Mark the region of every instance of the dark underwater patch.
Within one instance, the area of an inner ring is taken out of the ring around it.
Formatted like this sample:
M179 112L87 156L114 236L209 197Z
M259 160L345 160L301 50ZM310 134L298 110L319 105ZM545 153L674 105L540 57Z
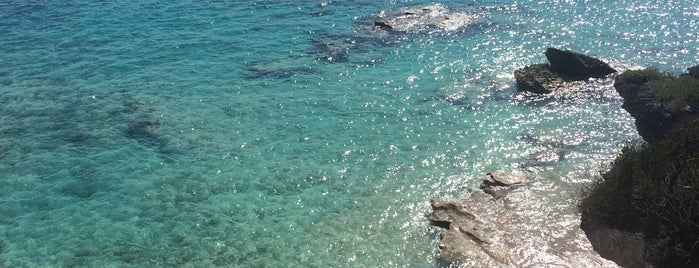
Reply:
M156 119L152 117L144 118L138 119L129 124L127 128L124 131L125 136L129 138L134 139L140 142L150 145L158 147L163 147L167 144L167 140L163 137L154 131L160 126L160 122Z
M382 56L376 56L375 52L379 51L383 48L390 47L393 42L398 39L386 38L385 34L377 34L370 32L364 32L359 29L352 33L336 34L338 33L322 33L310 40L310 48L308 54L316 58L317 60L329 63L352 63L362 65L369 63L373 65L384 61Z
M258 63L253 63L246 66L245 75L244 73L245 78L249 80L262 79L281 79L288 78L301 75L307 75L315 73L315 71L312 67L304 65L302 66L282 66L277 62L256 62Z
M313 75L318 73L317 62L313 59L309 58L302 54L294 54L284 57L260 60L254 59L248 62L247 63L243 72L244 78L248 80L265 79L285 79L297 76Z
M97 187L92 183L87 182L80 180L74 180L69 182L68 182L61 186L59 191L66 195L75 197L83 199L92 197L97 191Z

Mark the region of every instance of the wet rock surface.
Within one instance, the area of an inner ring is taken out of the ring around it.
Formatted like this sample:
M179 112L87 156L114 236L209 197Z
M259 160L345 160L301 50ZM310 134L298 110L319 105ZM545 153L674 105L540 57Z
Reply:
M535 64L516 70L514 74L519 92L531 92L537 94L547 94L566 87L566 82L586 80L592 78L602 78L616 72L612 67L598 59L578 53L567 50L561 50L553 48L548 48L545 53L549 63Z
M441 4L423 5L425 6L408 7L391 11L382 11L374 21L374 25L378 27L394 31L403 32L419 32L432 29L443 31L454 31L471 25L477 22L482 17L480 14L462 11L454 11Z
M462 263L468 261L465 257L479 259L479 262L501 265L510 263L507 249L490 238L497 230L491 228L489 223L481 221L474 215L469 212L468 202L441 201L436 199L432 199L431 204L433 211L429 218L434 224L447 228L441 234L441 240L439 245L440 251L440 258L444 261L451 263Z
M497 199L503 197L517 187L526 182L526 177L523 173L517 172L513 172L495 171L486 174L486 179L481 182L480 188L486 193L492 196Z
M617 267L614 263L604 259L594 252L583 232L575 227L579 220L575 202L560 201L570 199L571 194L558 185L531 180L530 174L516 171L511 172L495 171L486 176L489 184L513 188L498 198L478 191L474 192L465 198L457 200L448 200L432 199L430 203L433 210L428 218L434 225L442 228L439 245L439 259L446 264L467 267ZM533 207L528 200L534 197L539 201Z
M548 64L535 64L516 70L514 74L516 79L518 91L531 92L537 94L547 94L562 86L565 81L558 75L551 70Z

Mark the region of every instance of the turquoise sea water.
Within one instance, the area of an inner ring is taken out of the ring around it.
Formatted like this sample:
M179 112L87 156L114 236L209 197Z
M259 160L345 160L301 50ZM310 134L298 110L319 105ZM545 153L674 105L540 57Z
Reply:
M638 138L631 118L620 108L621 100L607 81L599 81L576 91L540 98L515 93L513 70L545 59L542 53L549 46L570 49L599 57L622 69L650 65L676 74L699 62L699 1L492 1L442 1L451 8L483 14L482 22L455 32L427 31L408 34L392 34L371 29L372 16L379 12L431 1L48 1L9 1L0 2L0 267L134 266L249 267L436 267L438 230L426 221L430 197L457 198L476 192L483 173L499 169L523 170L530 174L538 187L562 193L563 210L573 217L577 193L618 154L621 146ZM524 206L541 207L537 198L528 198ZM551 222L537 222L544 230Z

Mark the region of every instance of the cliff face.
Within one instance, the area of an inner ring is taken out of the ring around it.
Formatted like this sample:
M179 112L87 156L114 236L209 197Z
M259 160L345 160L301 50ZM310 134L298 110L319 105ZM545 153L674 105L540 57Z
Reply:
M598 236L592 242L598 252L605 251L606 257L626 266L636 266L640 258L648 264L660 267L699 267L699 78L696 71L699 66L690 68L690 73L676 77L653 70L629 71L617 77L615 87L624 99L623 107L635 118L638 131L647 143L638 147L626 148L615 162L610 171L603 175L603 180L591 190L580 206L583 216L583 227L589 237ZM647 244L630 263L629 256L621 250L608 250L604 245L609 243L610 237L599 236L601 230L623 231L631 236L641 236Z
M687 74L677 77L661 73L653 69L648 69L640 71L629 71L617 77L614 87L624 99L623 108L629 112L636 120L636 125L640 135L650 144L668 138L666 134L678 124L699 114L699 72L692 75ZM699 69L698 65L689 70Z

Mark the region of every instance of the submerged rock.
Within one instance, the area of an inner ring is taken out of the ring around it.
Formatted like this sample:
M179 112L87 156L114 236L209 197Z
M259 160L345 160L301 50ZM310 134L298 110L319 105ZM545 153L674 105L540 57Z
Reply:
M311 64L313 63L303 58L297 57L290 57L288 58L268 61L256 62L252 62L247 64L244 75L245 75L246 79L252 80L259 79L282 79L302 75L314 74L316 71Z
M362 61L367 60L365 56L371 56L370 54L380 48L391 44L391 41L380 35L375 35L369 32L357 33L351 34L337 34L333 33L321 34L318 37L311 40L310 53L316 57L316 59L332 63L345 63L350 62L351 58L355 58L351 61Z
M393 11L382 11L377 17L374 22L374 26L394 31L405 32L418 32L430 29L434 29L442 31L454 31L472 25L480 19L481 15L477 13L453 11L441 4L434 4L430 5L404 8Z
M561 50L553 48L548 48L545 53L549 63L537 64L532 65L516 70L514 74L516 80L518 91L530 92L538 94L547 94L566 86L566 82L586 80L592 78L602 78L617 71L607 64L598 59L567 50Z
M155 145L161 147L167 144L167 139L157 133L156 130L160 125L160 123L155 117L149 116L135 121L131 122L128 126L124 131L125 136L148 144Z

